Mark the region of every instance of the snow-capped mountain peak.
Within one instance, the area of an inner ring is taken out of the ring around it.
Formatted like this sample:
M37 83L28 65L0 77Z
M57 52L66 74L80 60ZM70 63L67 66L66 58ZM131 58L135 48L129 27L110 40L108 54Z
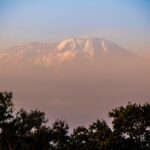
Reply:
M80 58L80 60L85 58L88 60L97 58L100 59L104 56L107 57L107 56L112 57L130 57L135 56L133 53L128 51L116 44L110 41L98 38L69 38L55 44L53 43L38 43L40 42L21 44L17 45L5 51L1 52L0 53L0 63L5 63L3 62L12 63L26 63L38 65L43 65L48 66L52 65L56 63L60 63Z

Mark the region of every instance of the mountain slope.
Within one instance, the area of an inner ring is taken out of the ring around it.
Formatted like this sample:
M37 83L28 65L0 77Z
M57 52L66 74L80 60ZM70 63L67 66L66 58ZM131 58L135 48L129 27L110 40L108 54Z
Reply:
M98 38L71 38L63 41L59 43L53 44L55 43L28 43L20 45L17 45L7 50L0 53L0 63L23 64L38 65L45 66L49 66L53 65L57 63L68 62L72 60L79 60L84 59L89 60L105 58L115 58L136 57L136 55L129 51L110 41Z

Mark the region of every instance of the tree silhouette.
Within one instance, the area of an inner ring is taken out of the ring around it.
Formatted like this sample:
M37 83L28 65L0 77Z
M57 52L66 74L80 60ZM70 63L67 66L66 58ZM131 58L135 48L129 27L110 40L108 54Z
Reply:
M150 149L150 105L148 104L141 105L136 104L128 103L129 104L125 107L122 106L114 109L109 114L109 116L113 118L112 124L113 124L114 133L120 137L126 139L123 141L127 144L124 145L130 144L130 149L132 146L132 149L141 149L139 150L146 149Z
M45 116L45 113L40 111L37 109L29 111L22 109L15 113L14 112L14 106L12 100L12 93L6 92L0 92L0 150L129 150L150 150L150 104L147 103L142 105L140 104L136 104L128 103L128 105L124 107L123 106L117 107L110 112L108 116L112 118L112 130L104 120L98 120L94 122L87 128L83 126L80 126L74 129L72 133L69 133L69 128L68 124L64 121L59 120L55 121L52 125L48 125L48 121Z
M66 150L68 149L69 141L69 137L68 132L69 128L68 124L65 123L65 121L57 120L57 121L53 123L50 131L50 135L51 145L52 149L57 150Z
M74 130L71 136L70 143L70 149L77 150L89 150L91 146L90 147L89 134L88 128L87 130L84 126L80 126L82 127L78 127L75 129Z
M48 131L48 129L45 125L47 122L46 118L45 120L45 115L44 113L39 111L40 110L36 110L28 112L22 109L19 111L14 115L13 114L14 110L13 108L12 97L12 93L11 93L3 92L5 93L0 93L0 133L1 145L8 145L4 148L2 149L16 150L19 145L21 145L21 143L26 143L27 146L27 139L30 139L31 141L31 136L32 138L34 134L39 135L36 133L42 133L43 129Z
M0 128L1 126L4 122L10 121L8 120L14 117L13 116L12 114L14 110L14 107L12 106L14 106L12 102L12 93L10 92L11 93L5 92L0 92Z
M103 119L102 121L98 120L95 122L91 125L90 125L89 129L90 137L94 143L94 144L97 148L98 149L109 150L111 146L112 142L111 144L111 140L112 132L110 128Z

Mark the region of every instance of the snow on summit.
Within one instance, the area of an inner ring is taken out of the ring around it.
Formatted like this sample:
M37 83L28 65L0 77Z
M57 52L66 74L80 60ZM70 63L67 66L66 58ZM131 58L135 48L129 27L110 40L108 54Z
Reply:
M31 64L38 65L50 66L56 63L68 62L72 60L80 58L80 60L85 58L91 60L89 59L99 58L99 59L104 56L107 57L107 56L116 57L121 57L134 56L134 54L114 43L110 41L98 38L70 38L62 41L58 43L41 43L37 42L33 43L29 43L17 45L11 48L6 50L7 51L0 52L0 64L5 62L14 64L15 63L27 63Z

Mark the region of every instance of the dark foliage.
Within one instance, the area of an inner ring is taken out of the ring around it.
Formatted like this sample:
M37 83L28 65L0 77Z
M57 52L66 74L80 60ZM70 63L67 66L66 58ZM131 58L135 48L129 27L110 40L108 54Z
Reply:
M48 125L48 121L45 117L45 113L38 110L32 110L28 112L26 110L22 109L15 113L14 112L14 106L12 100L12 93L5 92L1 92L0 95L0 150L150 150L150 104L147 103L143 105L137 104L128 103L128 105L124 107L118 107L109 112L109 117L112 117L112 122L113 128L111 129L104 120L98 120L87 127L81 126L74 129L73 133L69 133L69 128L68 124L64 121L58 120L54 122L51 126Z

